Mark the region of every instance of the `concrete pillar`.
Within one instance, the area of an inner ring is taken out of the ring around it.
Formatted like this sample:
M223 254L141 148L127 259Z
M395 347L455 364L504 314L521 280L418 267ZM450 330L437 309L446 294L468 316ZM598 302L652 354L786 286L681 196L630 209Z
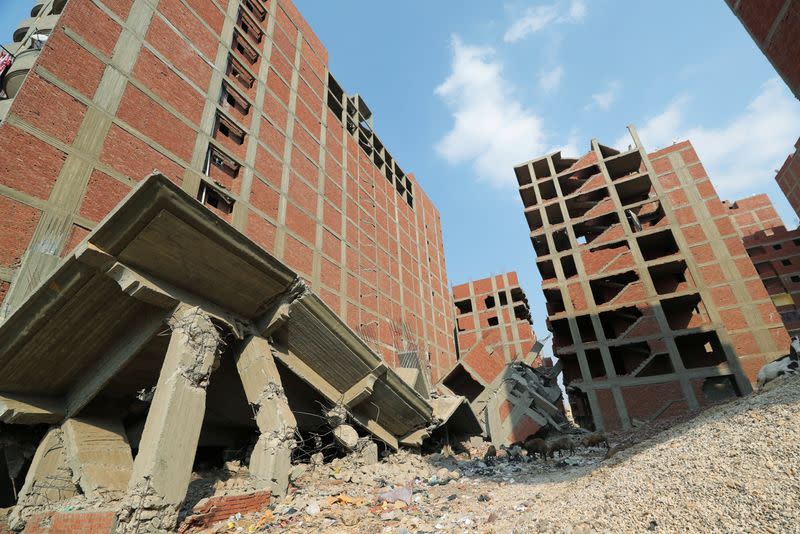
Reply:
M117 533L164 531L174 530L181 504L186 495L205 412L206 389L216 360L220 337L209 317L198 308L180 305L169 322L172 333L154 395L145 424L138 453L133 464L133 471L118 519Z
M289 407L269 344L265 338L253 336L245 340L241 351L236 358L237 369L241 378L248 402L256 408L256 420L260 434L250 460L250 473L261 487L270 489L275 495L285 495L288 487L291 464L291 453L296 444L294 437L297 424L294 416Z
M106 502L118 501L124 497L130 480L133 463L131 451L121 420L109 418L72 418L64 422L62 426L67 457L67 462L72 472L74 483L79 486L85 495L91 499L100 499Z
M16 531L22 530L28 518L40 509L59 501L71 498L78 494L78 489L72 481L72 474L67 462L67 456L64 444L63 431L59 426L50 429L40 443L35 453L23 486L18 495L17 504L9 516L9 526Z

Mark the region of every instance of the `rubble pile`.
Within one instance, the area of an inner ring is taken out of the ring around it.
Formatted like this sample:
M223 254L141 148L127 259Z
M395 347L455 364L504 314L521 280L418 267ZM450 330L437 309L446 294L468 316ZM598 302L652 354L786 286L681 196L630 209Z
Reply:
M800 489L800 378L788 377L767 388L765 392L717 406L684 423L635 444L636 434L627 435L631 446L607 459L606 447L578 447L575 453L543 460L512 456L502 447L495 458L484 458L489 443L464 442L465 450L455 455L430 454L425 456L403 451L389 455L376 464L366 464L355 455L324 464L296 469L290 493L261 512L231 518L213 527L210 532L415 532L676 532L745 531L780 532L795 531L800 512L796 504ZM621 444L611 441L611 452Z

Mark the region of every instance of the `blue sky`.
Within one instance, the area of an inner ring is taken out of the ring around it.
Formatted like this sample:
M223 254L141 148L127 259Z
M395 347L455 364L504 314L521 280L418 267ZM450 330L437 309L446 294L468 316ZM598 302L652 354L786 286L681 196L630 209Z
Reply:
M774 172L790 152L799 133L800 107L723 0L644 2L637 0L572 0L489 2L476 0L383 2L371 0L294 0L330 52L330 70L347 91L362 94L374 112L376 130L404 169L413 172L441 212L449 277L451 285L511 270L518 271L532 306L536 332L543 338L547 333L540 284L512 169L513 165L564 146L568 154L585 153L592 137L606 144L627 143L625 126L635 123L649 151L668 145L673 141L690 137L723 199L734 199L762 192L769 193L788 226L796 226L796 218L774 182ZM1 0L0 32L8 38L34 2L21 0Z

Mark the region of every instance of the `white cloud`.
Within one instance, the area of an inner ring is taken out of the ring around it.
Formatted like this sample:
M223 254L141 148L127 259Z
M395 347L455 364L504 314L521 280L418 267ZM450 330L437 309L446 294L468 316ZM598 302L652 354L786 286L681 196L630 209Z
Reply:
M608 85L605 91L598 93L591 94L593 104L587 105L586 109L590 109L594 106L604 111L608 110L615 101L621 86L621 84L617 81L611 81Z
M584 19L588 11L586 4L581 0L572 0L569 10L569 19L573 21L578 21Z
M545 135L541 118L526 108L514 97L511 85L503 76L502 65L496 58L492 49L466 45L455 35L452 40L453 60L451 72L445 81L435 89L435 93L443 99L452 112L454 123L451 129L437 144L436 150L448 163L455 164L471 161L479 179L496 186L514 185L513 166L534 157L546 153Z
M520 17L509 27L504 36L504 42L515 42L523 39L539 31L552 24L572 23L581 21L587 14L587 6L583 0L572 0L567 8L562 1L552 4L532 6L526 9ZM560 13L566 11L565 15Z
M546 92L551 92L559 87L564 74L563 66L559 65L552 69L540 72L539 77L539 86Z
M759 93L742 111L726 124L719 127L691 126L686 124L690 99L684 94L673 100L662 113L647 120L639 130L640 137L646 149L651 152L669 145L676 141L690 139L721 197L732 199L746 193L763 191L765 182L773 179L775 169L779 169L787 155L793 151L793 144L797 138L797 126L800 122L800 105L778 78L766 81ZM617 146L627 146L631 141L626 137L617 141Z

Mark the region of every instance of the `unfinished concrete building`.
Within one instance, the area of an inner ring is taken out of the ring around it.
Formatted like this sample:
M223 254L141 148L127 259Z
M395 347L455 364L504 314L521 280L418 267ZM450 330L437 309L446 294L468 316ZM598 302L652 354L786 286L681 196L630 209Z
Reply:
M0 87L0 208L5 223L0 227L0 315L7 317L141 178L158 169L231 225L302 275L310 287L392 366L402 365L400 354L435 383L455 362L452 315L438 212L413 175L401 166L374 131L372 114L361 95L346 93L328 70L328 52L290 0L31 0L31 14L12 35L0 39L14 56Z
M549 327L553 335L554 353L561 362L573 416L582 426L611 430L694 410L714 400L749 392L761 365L788 352L789 337L730 220L728 209L723 205L689 141L682 142L648 155L631 126L632 148L622 151L592 141L591 150L580 158L566 158L558 152L518 165L515 170L546 299Z
M800 40L797 35L800 30L800 0L772 0L767 2L750 0L725 0L728 5L761 50L795 95L800 99L800 64L797 60L800 55Z
M754 265L766 288L789 334L793 336L800 335L800 229L790 230L786 229L767 195L761 194L738 200L728 206L734 224Z
M68 498L93 512L110 510L116 518L116 532L161 532L174 529L196 459L239 450L245 455L254 489L266 489L276 496L286 493L291 464L305 449L324 450L319 440L334 441L347 450L375 447L375 441L392 450L403 444L418 446L439 424L435 408L394 372L305 283L300 276L208 210L163 175L148 178L45 279L0 328L0 437L28 430L29 440L0 441L3 465L29 464L9 523L17 530L42 511L61 509ZM446 404L451 413L462 403L457 399ZM0 476L0 488L9 482Z

